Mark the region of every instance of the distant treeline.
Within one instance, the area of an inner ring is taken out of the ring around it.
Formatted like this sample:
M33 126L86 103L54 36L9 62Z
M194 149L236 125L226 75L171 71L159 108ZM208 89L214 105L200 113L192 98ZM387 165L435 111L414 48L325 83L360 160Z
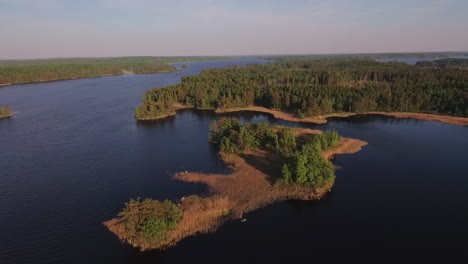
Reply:
M430 68L408 65L404 63L390 62L385 63L367 59L323 59L287 60L264 65L255 64L244 67L235 67L205 70L200 75L183 77L181 84L147 91L144 95L142 106L136 109L136 118L151 118L175 113L174 104L180 104L201 108L223 109L255 105L297 114L301 116L307 116L340 112L394 111L445 114L457 116L468 116L468 70L459 68Z
M118 75L126 73L137 73L135 74L166 72L175 71L175 67L158 61L154 58L142 57L133 57L129 58L112 58L96 59L92 58L86 59L61 59L39 60L9 61L0 61L0 85L22 83L38 82L60 80L82 78L100 77L110 75Z
M442 59L431 61L421 61L416 63L416 66L425 67L431 67L448 68L452 67L452 68L456 67L463 68L468 68L468 59L460 58L445 58L447 59Z
M48 59L26 60L6 60L0 61L0 85L49 81L70 79L98 77L110 75L118 75L128 73L143 74L150 73L169 72L176 71L176 68L168 64L169 63L228 59L228 57L199 57L127 57L105 58L64 58Z
M299 59L303 60L316 59L364 59L362 58L371 59L391 59L414 58L418 58L422 60L429 58L438 58L463 57L468 57L468 52L411 52L407 53L365 53L343 54L324 54L284 55L269 55L255 56L259 58L275 60L295 60Z

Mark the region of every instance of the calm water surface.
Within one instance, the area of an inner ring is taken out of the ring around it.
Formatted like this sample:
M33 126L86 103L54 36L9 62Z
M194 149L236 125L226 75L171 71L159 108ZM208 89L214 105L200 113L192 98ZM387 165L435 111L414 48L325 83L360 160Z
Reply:
M179 82L181 76L196 74L207 67L223 67L261 61L234 60L234 61L190 63L188 69L174 73L120 76L11 86L0 88L0 104L9 104L17 113L13 118L0 121L0 263L203 263L260 262L274 263L303 262L330 263L359 262L389 263L411 259L421 262L439 260L445 263L468 257L468 168L468 127L421 121L372 116L361 116L345 119L334 118L326 125L312 125L284 122L263 114L249 113L228 114L247 122L267 121L284 125L338 130L342 135L366 140L370 144L357 154L338 156L334 162L342 168L337 171L337 182L332 192L319 202L283 202L246 214L247 222L230 221L216 233L187 238L172 249L162 252L141 253L122 243L100 223L114 217L129 198L142 197L177 199L184 195L204 193L205 186L171 180L171 175L178 171L225 172L229 171L217 157L215 148L207 142L210 121L220 117L209 111L181 111L175 117L153 122L137 122L132 117L132 109L139 104L142 93L152 87L161 87Z

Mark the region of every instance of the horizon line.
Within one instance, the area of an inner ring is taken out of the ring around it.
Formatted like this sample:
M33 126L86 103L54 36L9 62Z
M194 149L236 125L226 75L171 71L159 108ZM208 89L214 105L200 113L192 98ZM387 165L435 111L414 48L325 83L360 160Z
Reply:
M154 58L163 58L198 57L244 57L267 56L326 56L349 55L374 55L397 54L433 54L456 53L467 53L463 55L468 57L468 49L465 51L416 51L394 52L392 51L388 52L355 52L343 53L339 52L335 53L290 53L256 54L231 54L209 55L142 55L133 55L111 56L105 56L101 57L97 56L74 56L66 57L62 56L54 57L42 57L20 58L0 58L0 61L18 61L37 60L60 59L95 59L118 58L147 57Z

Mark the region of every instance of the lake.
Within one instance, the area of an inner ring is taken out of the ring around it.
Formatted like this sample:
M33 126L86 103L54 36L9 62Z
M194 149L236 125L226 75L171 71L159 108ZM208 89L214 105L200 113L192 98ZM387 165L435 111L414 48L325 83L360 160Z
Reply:
M9 104L17 113L13 118L0 120L0 238L0 263L225 263L256 262L278 263L299 262L333 263L354 262L392 263L414 258L417 262L436 261L447 263L468 257L468 193L468 127L451 125L434 122L376 116L357 116L349 118L334 118L326 125L299 124L277 120L268 115L251 112L224 114L240 118L242 122L269 122L291 126L300 126L317 129L336 129L344 136L366 140L370 144L355 154L338 156L333 162L338 166L336 184L332 192L320 201L293 201L278 203L245 215L247 222L232 221L225 224L215 233L189 237L167 251L141 253L120 241L100 223L116 216L130 198L178 199L185 195L205 193L206 189L203 185L170 180L173 173L184 170L217 173L230 171L217 157L217 149L208 142L209 124L220 116L210 111L182 110L175 117L149 122L139 122L133 119L133 108L139 105L143 92L152 87L162 87L180 82L182 76L198 74L202 69L268 62L260 60L232 60L222 61L187 63L188 68L178 72L143 75L127 75L0 87L0 104Z

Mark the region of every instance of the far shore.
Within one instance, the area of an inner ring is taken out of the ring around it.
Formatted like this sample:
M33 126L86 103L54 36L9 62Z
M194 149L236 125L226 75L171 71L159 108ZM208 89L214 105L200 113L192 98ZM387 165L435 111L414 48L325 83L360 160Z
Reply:
M162 71L150 73L134 73L130 71L122 71L122 73L116 74L105 74L100 76L80 77L73 77L60 79L44 80L34 81L30 82L10 83L0 83L0 87L14 85L27 84L42 83L53 82L70 80L85 79L90 79L106 77L113 76L129 75L138 74L138 75L149 74L165 73L176 72L174 71Z
M276 202L291 200L318 200L331 190L334 184L333 180L320 188L307 187L295 184L291 185L275 184L275 178L280 177L281 165L277 156L259 149L255 149L239 154L221 155L222 160L233 168L234 172L228 175L182 172L175 175L175 179L190 182L202 183L208 186L210 195L201 197L194 195L181 198L179 205L183 210L183 216L176 228L168 233L163 247L157 249L163 249L173 246L178 242L186 237L202 233L213 232L227 220L242 219L244 214ZM355 153L368 143L357 139L343 138L337 145L323 152L324 156L330 160L334 155ZM139 243L138 238L126 236L125 228L118 217L103 223L107 228L122 240L143 250L155 249L151 247L146 248ZM306 137L311 134L323 133L321 131L301 128L294 128L293 133L298 137Z
M327 118L338 117L349 117L359 115L379 115L388 116L396 118L401 118L414 119L426 121L433 121L455 125L459 125L463 126L468 125L468 117L458 117L423 113L403 112L374 112L352 113L335 113L323 115L319 115L310 117L300 118L292 114L280 111L257 106L249 106L245 107L223 109L205 108L205 110L212 110L218 114L238 112L248 111L265 113L270 114L275 118L287 121L308 123L321 124L325 124L328 122ZM167 114L156 117L142 118L136 118L139 120L155 120L164 118L175 115L175 113L171 114ZM187 109L201 109L196 107L179 104L175 104L176 110Z
M47 80L43 80L28 82L12 83L8 83L0 84L0 87L5 86L17 85L28 84L47 83L71 80L84 79L90 79L106 77L112 76L116 76L127 75L125 74L109 74L105 75L90 77L75 77L59 79Z

